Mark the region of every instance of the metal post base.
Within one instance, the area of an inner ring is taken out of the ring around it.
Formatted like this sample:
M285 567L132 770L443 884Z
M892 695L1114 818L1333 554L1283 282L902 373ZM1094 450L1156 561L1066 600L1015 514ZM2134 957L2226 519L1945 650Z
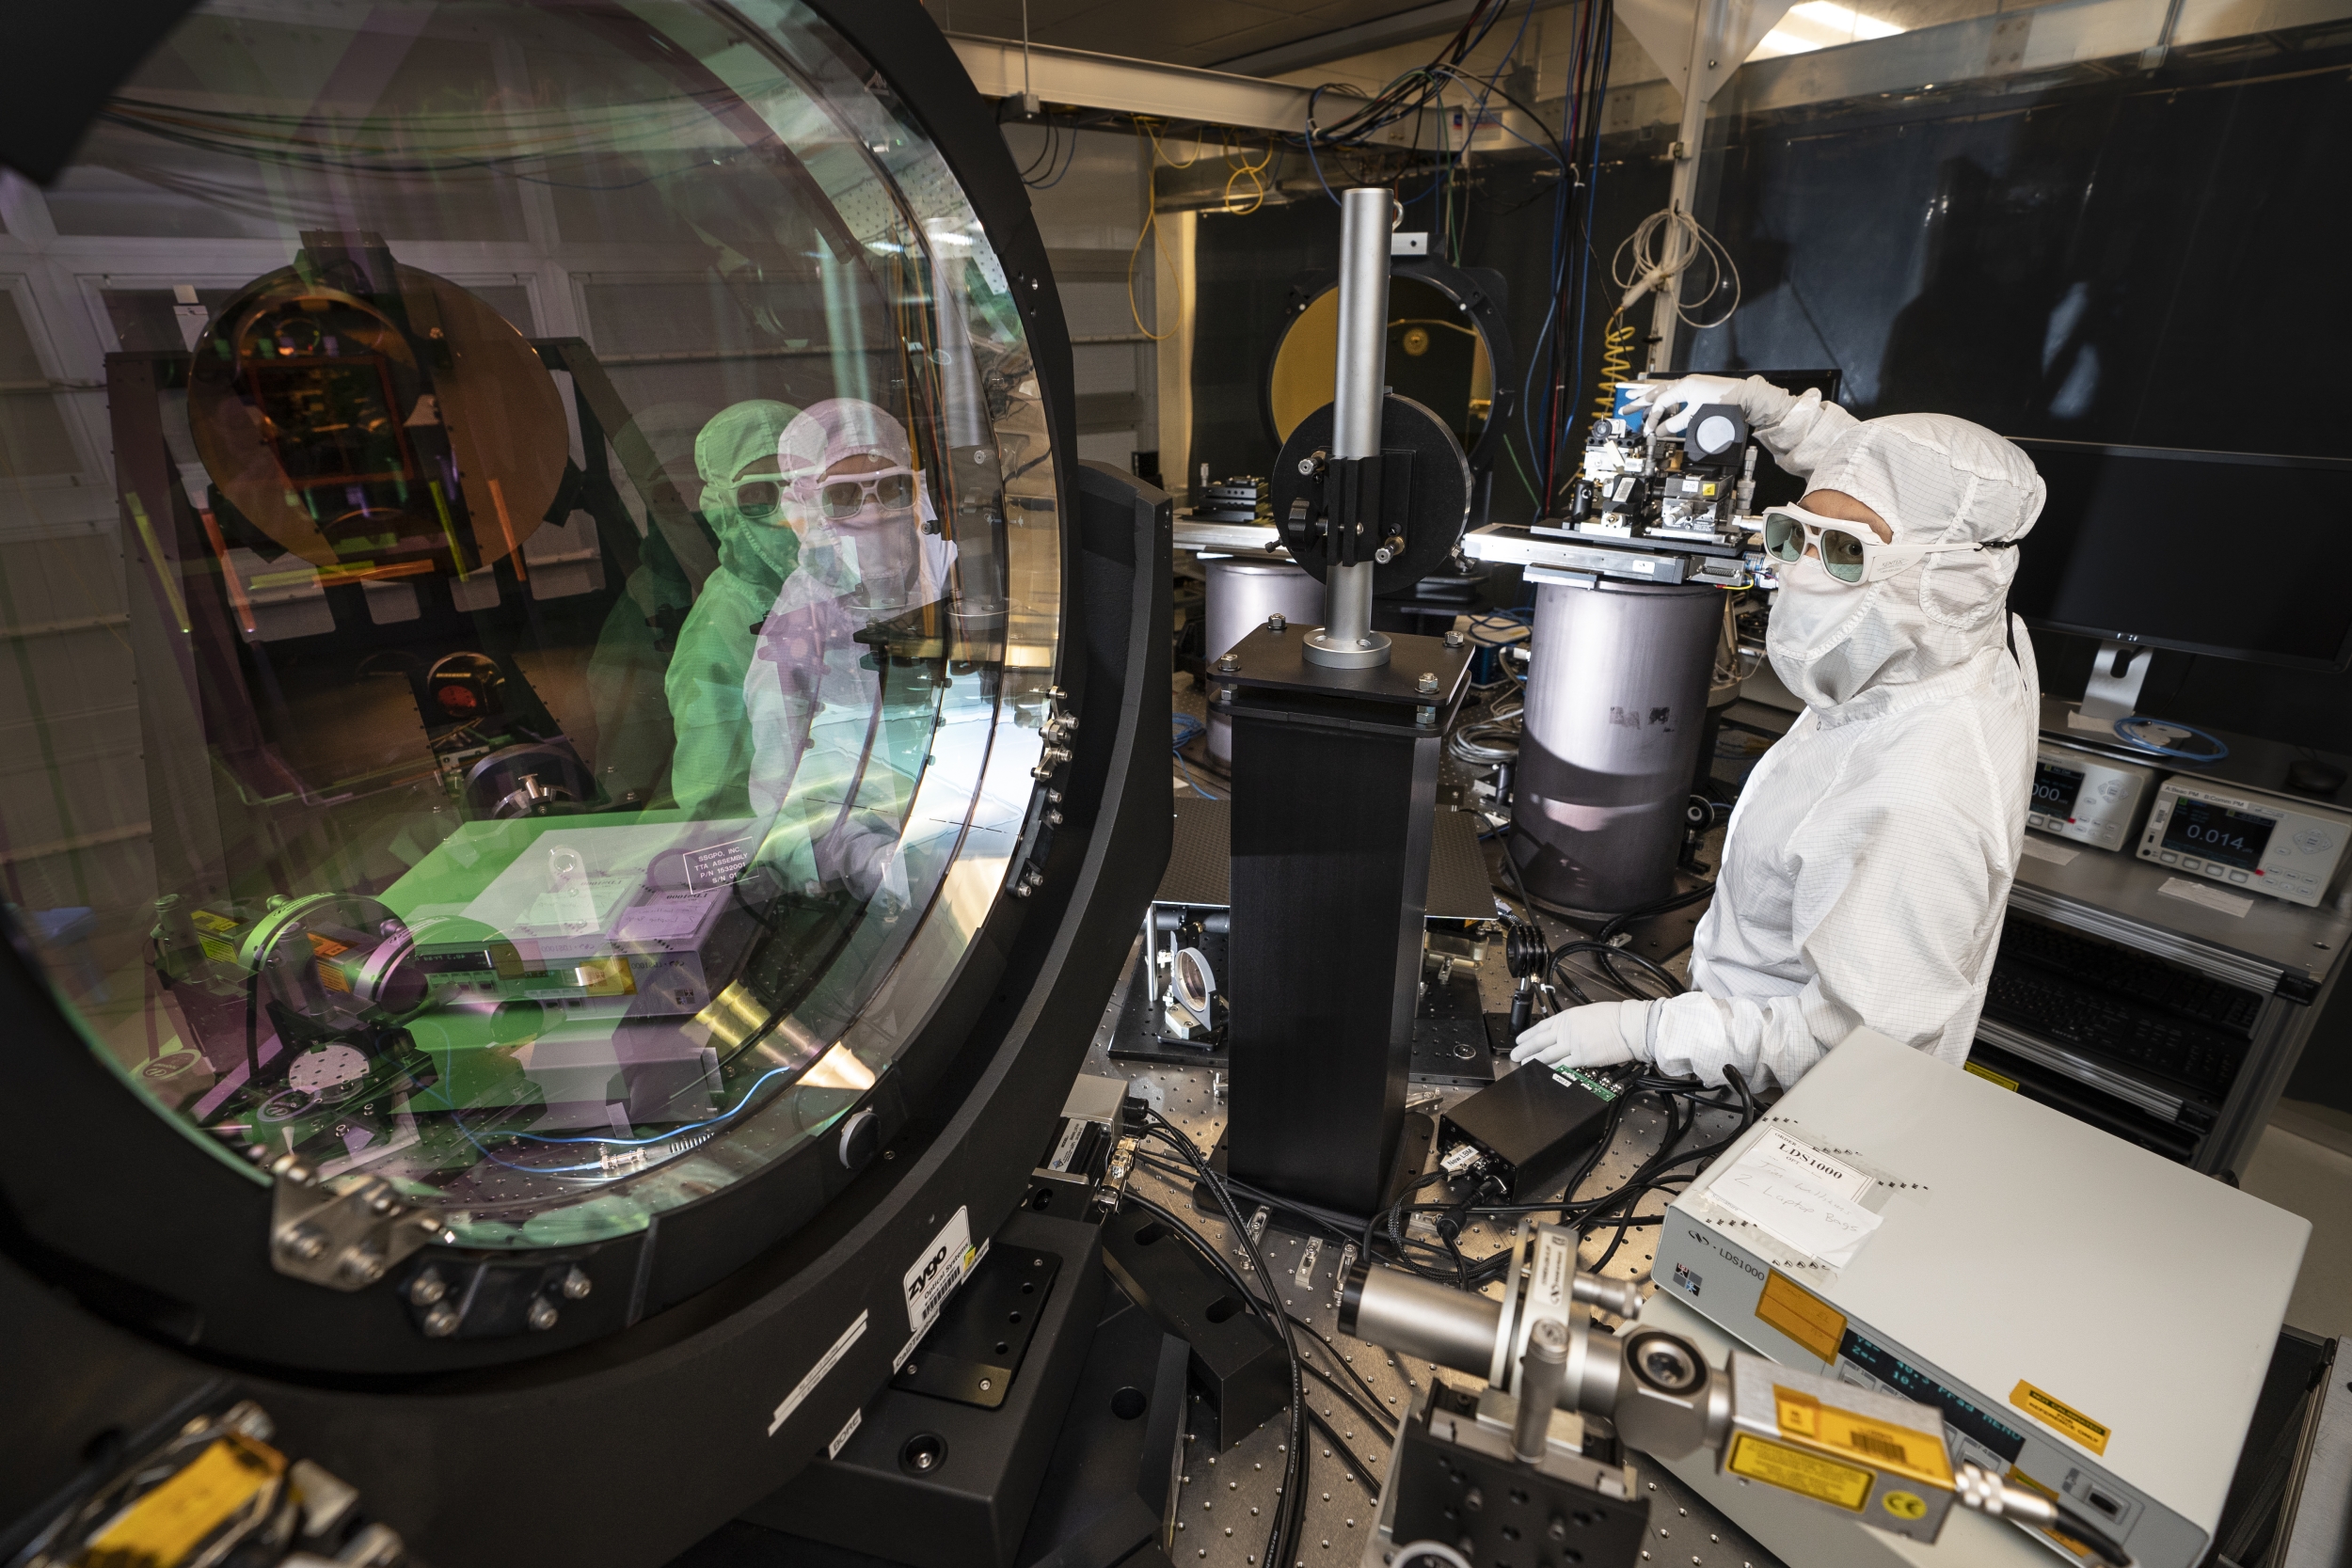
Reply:
M2153 659L2153 649L2108 640L2100 645L2079 710L2085 718L2113 721L2137 714L2139 695Z
M1301 657L1306 662L1327 668L1361 669L1384 666L1390 662L1392 652L1391 641L1383 633L1368 629L1361 638L1341 640L1327 637L1327 628L1317 628L1306 639Z

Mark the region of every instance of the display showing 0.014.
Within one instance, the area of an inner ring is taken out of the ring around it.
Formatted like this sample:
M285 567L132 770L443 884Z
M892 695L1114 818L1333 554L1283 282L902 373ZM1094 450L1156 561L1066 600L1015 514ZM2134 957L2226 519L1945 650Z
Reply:
M2265 817L2184 798L2176 803L2163 841L2167 847L2195 853L2246 869L2258 867L2276 823Z

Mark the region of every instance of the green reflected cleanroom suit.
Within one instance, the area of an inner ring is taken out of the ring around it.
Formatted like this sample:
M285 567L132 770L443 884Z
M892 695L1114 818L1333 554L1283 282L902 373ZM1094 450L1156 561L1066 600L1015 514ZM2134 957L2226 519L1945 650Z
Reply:
M755 465L768 465L760 477L771 477L780 436L798 415L792 405L755 399L732 405L711 419L695 440L695 460L704 487L701 511L720 538L720 562L686 620L664 683L676 739L671 780L676 803L700 817L744 814L753 752L742 688L760 625L798 561L797 538L777 506L740 507L736 488Z

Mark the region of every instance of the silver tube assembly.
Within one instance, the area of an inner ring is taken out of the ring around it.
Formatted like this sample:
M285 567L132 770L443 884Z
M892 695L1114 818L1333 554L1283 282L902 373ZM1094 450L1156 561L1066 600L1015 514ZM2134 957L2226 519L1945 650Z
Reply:
M1343 1283L1341 1320L1343 1330L1369 1342L1457 1370L1484 1374L1492 1356L1503 1308L1492 1299L1360 1261Z
M1534 1392L1545 1410L1561 1408L1611 1418L1627 1443L1665 1458L1719 1443L1731 1419L1727 1388L1688 1339L1647 1328L1624 1340L1545 1315L1529 1327L1529 1356L1513 1374L1515 1382L1533 1374L1552 1386L1549 1400L1529 1387L1519 1397ZM1489 1376L1506 1321L1506 1304L1384 1267L1359 1263L1344 1281L1340 1317L1342 1330L1384 1348L1482 1377ZM1560 1336L1561 1359L1554 1370L1536 1356L1537 1331L1548 1328ZM1510 1281L1505 1291L1517 1293L1524 1282Z
M1387 186L1348 189L1343 198L1332 459L1377 457L1385 396L1385 358L1390 254L1394 196ZM1325 582L1325 626L1305 641L1304 659L1325 667L1365 668L1388 663L1390 640L1371 628L1374 565L1368 556L1353 565L1330 565Z

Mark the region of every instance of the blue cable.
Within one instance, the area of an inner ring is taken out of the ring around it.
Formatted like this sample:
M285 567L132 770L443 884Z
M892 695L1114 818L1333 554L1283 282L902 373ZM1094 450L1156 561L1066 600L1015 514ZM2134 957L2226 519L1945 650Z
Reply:
M2231 753L2228 746L2217 737L2198 728L2177 721L2135 714L2114 721L2113 729L2118 737L2137 750L2161 756L2193 762L2212 762L2226 758ZM2190 752L2157 743L2131 732L2128 725L2161 724L2169 728L2183 731L2208 744L2213 749L2208 752Z
M746 1091L736 1106L719 1116L701 1122L689 1123L654 1136L642 1138L612 1136L554 1136L517 1132L502 1135L545 1144L591 1144L618 1147L643 1147L670 1142L705 1128L717 1126L732 1118L746 1109L760 1087L771 1079L782 1073L800 1071L799 1068L775 1068L761 1075ZM481 1148L474 1133L452 1112L452 1120ZM535 1169L552 1167L515 1167Z
M1173 724L1184 728L1182 733L1175 736L1171 749L1171 756L1189 787L1202 799L1215 800L1219 798L1201 787L1190 770L1182 753L1182 748L1206 732L1205 722L1187 714L1179 713L1171 715Z

